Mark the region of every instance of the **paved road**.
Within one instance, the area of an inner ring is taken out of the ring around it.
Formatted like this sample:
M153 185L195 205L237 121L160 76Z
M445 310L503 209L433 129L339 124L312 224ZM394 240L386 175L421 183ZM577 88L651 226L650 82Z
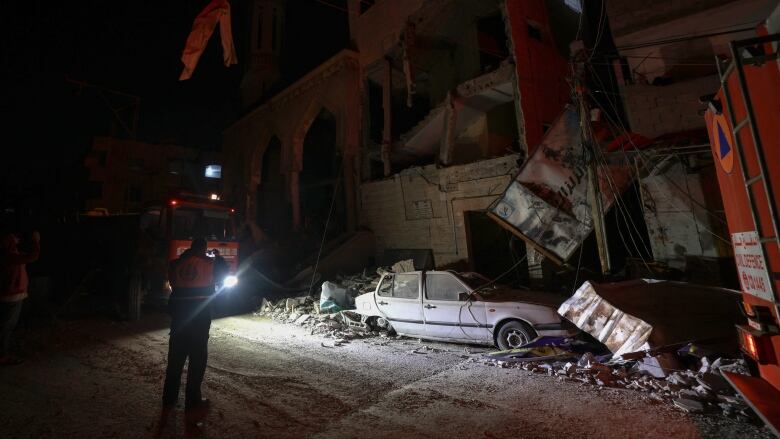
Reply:
M640 393L626 390L606 390L514 369L503 369L481 364L478 348L451 344L377 338L358 340L337 348L323 346L323 338L297 327L247 315L214 320L210 345L210 360L203 391L215 407L206 422L205 437L218 438L277 437L365 438L370 437L478 437L483 438L630 437L770 437L763 428L719 418L686 415L664 405L657 405ZM2 437L150 437L155 425L164 370L167 345L166 316L154 314L137 323L121 323L97 318L60 323L56 328L37 331L27 337L26 347L31 356L23 366L0 369L0 432ZM181 418L166 430L167 437L182 435Z

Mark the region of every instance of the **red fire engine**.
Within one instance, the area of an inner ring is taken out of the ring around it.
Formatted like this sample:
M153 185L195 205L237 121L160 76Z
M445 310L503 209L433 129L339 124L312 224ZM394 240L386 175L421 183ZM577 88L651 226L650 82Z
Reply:
M189 247L194 237L206 237L210 254L218 253L228 263L230 274L224 279L218 279L222 291L233 288L237 283L238 254L239 244L236 238L235 210L220 201L216 195L200 196L193 194L178 194L165 202L151 205L140 213L111 215L104 209L92 211L81 217L78 229L63 235L72 235L83 241L92 243L95 253L101 255L93 259L86 272L81 275L82 280L99 278L88 288L81 288L115 295L124 316L131 320L139 319L142 303L165 303L171 290L167 278L169 264Z
M741 348L746 355L753 377L723 372L731 384L742 395L776 435L780 436L780 262L780 218L778 214L780 187L780 64L778 58L779 34L768 35L767 26L759 27L760 37L731 42L731 59L719 63L721 90L711 99L705 116L714 156L743 296L743 307L749 324L737 327Z
M165 230L167 239L167 253L169 262L177 258L184 251L189 248L194 236L204 236L208 241L207 248L212 251L216 250L228 263L231 273L235 273L238 266L238 252L239 246L236 240L236 225L234 219L235 210L221 203L216 196L205 198L186 194L169 200L159 219L161 227Z
M183 193L169 199L165 205L146 209L141 216L141 228L155 238L153 263L148 265L143 276L151 294L162 292L165 297L170 293L170 286L167 280L167 268L172 260L176 259L191 246L192 240L196 237L206 237L207 247L210 256L220 255L227 263L230 274L224 279L217 280L223 288L232 288L238 283L237 277L239 244L236 238L235 209L224 204L216 194L201 196L194 194ZM142 297L143 292L137 294Z

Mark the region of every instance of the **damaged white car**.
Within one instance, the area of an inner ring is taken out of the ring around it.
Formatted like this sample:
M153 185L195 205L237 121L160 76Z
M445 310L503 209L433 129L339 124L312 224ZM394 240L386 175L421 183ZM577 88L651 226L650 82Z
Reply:
M355 299L355 312L361 314L369 325L376 327L390 327L401 335L433 340L495 345L502 349L511 349L522 345L541 335L558 336L574 336L579 332L576 327L558 315L557 308L561 301L548 294L536 292L493 287L480 289L488 280L473 273L456 273L448 271L415 271L402 273L388 273L383 275L374 292L361 295Z

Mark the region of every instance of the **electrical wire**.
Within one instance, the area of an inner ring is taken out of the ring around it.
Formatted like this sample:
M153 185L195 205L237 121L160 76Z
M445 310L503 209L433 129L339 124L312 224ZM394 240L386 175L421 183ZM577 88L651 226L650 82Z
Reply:
M684 190L675 182L665 175L659 175L672 185L693 204L698 205L703 210L714 218L722 222L723 222L723 219L719 217L714 213L710 211L705 207L700 205L697 200L694 199L690 192ZM719 235L718 234L702 225L700 221L696 220L697 229L698 228L706 232L725 243L730 244L730 240ZM655 183L657 189L661 189L657 182L650 180L654 185ZM692 208L691 210L695 215L695 212ZM643 165L647 168L648 165Z
M605 176L614 199L614 204L623 221L626 226L629 237L638 255L644 264L648 271L652 272L647 261L645 259L644 254L652 255L652 251L648 249L646 243L641 239L641 235L636 224L631 216L619 190L611 174L611 170L606 162L606 158L600 148L595 148L597 151L597 163L597 167L601 167L603 176ZM634 256L619 227L618 228L618 233L624 246L629 253ZM642 252L635 240L631 229L632 227L642 243L646 253Z
M579 13L578 26L576 34L574 40L577 41L581 38L580 37L582 29L584 12L583 13L584 8L583 7L582 0L578 0L580 7Z
M601 167L601 174L607 182L613 198L615 207L619 214L618 219L622 218L630 238L638 255L649 270L649 266L643 255L652 253L647 247L646 243L641 238L641 234L639 231L622 199L622 193L618 190L617 185L612 176L611 170L601 148L597 145L593 145L592 150L594 156L593 159L596 163L597 169ZM626 241L621 229L618 226L618 233L624 246L630 255L634 254ZM640 249L631 230L633 228L645 248L645 253ZM591 129L589 124L582 129ZM577 99L581 98L572 90ZM583 95L582 99L586 98Z
M665 39L654 40L622 46L618 46L615 48L619 51L624 50L632 50L662 45L666 45L675 43L688 41L692 40L736 33L754 31L754 27L748 27L746 28L741 28L724 31L707 33L705 34L699 34L685 35L677 37L672 37Z
M474 289L470 292L466 301L459 307L458 326L462 333L470 339L477 340L466 333L462 325L462 313L465 305L475 323L480 324L479 320L476 317L471 310L471 305L474 299L474 295L478 292L490 286L492 286L499 280L511 272L527 259L527 252L521 259L516 262L507 270L492 280ZM494 331L487 327L487 319L485 325L492 339L494 336ZM548 226L545 228L549 228L549 224Z
M314 0L314 1L323 5L327 6L345 13L348 13L348 10L340 6L332 4L323 0Z
M622 133L629 143L634 147L634 151L642 161L642 165L645 171L651 172L650 165L651 160L646 156L644 151L636 145L628 129L619 118L613 118L610 114L592 94L591 96L592 99L601 110L610 123L610 125L620 129ZM726 225L725 220L710 210L704 205L700 203L687 193L675 182L667 177L663 177L668 183L674 187L681 193L686 196L695 204L713 218ZM606 88L595 70L591 68L592 76L604 90ZM617 115L618 110L615 102L607 96L607 101ZM627 159L625 147L620 149Z
M344 157L342 154L342 159L339 167L338 176L333 192L327 218L325 223L321 241L314 267L312 274L312 278L308 290L308 295L311 295L314 284L316 280L317 270L325 243L329 225L332 215L336 199L339 189L343 174L344 161Z
M606 15L605 0L601 0L601 3L599 21L597 31L596 38L589 57L587 62L590 62L595 54L599 45L601 41L602 33L606 25Z
M580 245L577 267L575 273L575 277L572 288L572 292L573 294L576 290L578 281L579 273L581 267L582 255L584 247L584 245Z
M689 192L684 190L675 182L666 176L664 175L659 175L663 178L671 185L675 187L679 193L687 197L690 202L703 210L713 218L723 223L725 223L723 219L713 212L708 209L696 200ZM642 155L643 153L634 143L628 134L628 133L623 126L623 131L629 141L635 148L634 152L641 158L643 159L643 167L647 170L649 170L649 164L651 160L646 158ZM703 226L700 221L696 221L697 227L725 243L730 244L730 240L719 235ZM604 113L609 118L608 114L604 108L596 102ZM626 158L626 160L629 160L625 150L621 148L621 150ZM653 181L653 184L659 184ZM661 189L658 185L657 189Z

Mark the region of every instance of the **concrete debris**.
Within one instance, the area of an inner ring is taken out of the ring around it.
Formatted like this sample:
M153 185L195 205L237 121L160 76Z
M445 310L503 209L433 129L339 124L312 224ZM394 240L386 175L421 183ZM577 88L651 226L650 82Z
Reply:
M275 302L267 300L263 301L261 308L254 313L254 315L268 317L278 321L301 326L309 329L312 335L317 334L330 338L337 339L360 338L363 334L351 330L347 322L348 318L343 315L348 311L341 311L337 313L323 314L314 298L307 296L302 297L282 299ZM326 347L333 347L332 344Z
M681 410L692 413L721 413L726 416L740 415L747 419L752 417L752 411L721 375L722 370L739 370L747 374L746 366L743 359L717 358L713 360L706 357L699 359L687 369L675 370L666 375L658 376L652 373L653 368L648 366L647 358L627 360L619 357L598 356L586 351L575 360L571 360L539 357L518 361L506 355L484 355L481 360L486 364L502 368L513 368L556 377L560 380L578 382L601 387L628 389L643 393L650 399L672 405ZM521 351L522 347L514 350Z
M705 411L705 407L703 403L699 401L692 399L682 398L678 398L673 401L674 405L684 411L692 413L700 413Z
M725 379L721 375L708 372L705 372L700 376L696 378L697 381L702 387L708 391L717 393L727 391L731 389L731 387Z
M337 312L346 309L354 309L354 296L351 295L349 289L340 286L334 283L326 281L322 285L319 305L321 311L326 313Z
M593 354L589 352L584 353L577 363L578 367L585 368L590 368L592 364L596 362L595 358Z
M396 273L399 273L415 271L414 262L412 259L407 259L405 260L399 261L392 265L391 270Z
M647 373L657 378L665 378L667 374L664 367L659 360L660 355L657 357L649 357L641 358L637 364L639 370Z
M318 300L310 296L289 297L273 300L263 297L260 308L253 314L270 318L278 321L308 328L312 335L319 335L342 342L335 342L322 345L329 348L340 346L346 343L345 340L383 335L385 336L390 327L384 319L376 325L379 331L372 331L360 315L348 310L354 306L354 297L374 290L378 284L382 274L389 270L385 268L379 268L371 274L365 270L361 273L348 276L337 276L333 282L324 282L321 287L321 293ZM397 265L403 266L409 261L400 261Z
M622 356L626 359L635 354L668 346L683 347L687 354L706 359L706 352L736 352L738 347L734 324L744 324L745 318L739 311L740 294L731 290L701 286L680 282L641 279L629 281L599 284L587 281L565 302L558 308L558 313L601 342L616 356ZM664 373L681 368L673 352L665 352L666 355L652 355ZM700 341L694 346L685 346L692 340ZM707 307L696 307L702 303L708 303ZM689 312L694 306L697 312Z
M354 309L354 298L358 296L375 290L383 274L390 272L414 271L415 267L412 258L396 262L390 267L380 267L372 272L365 269L359 274L336 276L333 281L322 282L318 300L310 296L288 297L274 300L263 298L260 307L254 314L271 318L275 320L310 328L312 334L319 334L332 338L357 338L383 334L392 329L386 319L378 319L375 325L379 331L372 331L361 316L348 310Z

